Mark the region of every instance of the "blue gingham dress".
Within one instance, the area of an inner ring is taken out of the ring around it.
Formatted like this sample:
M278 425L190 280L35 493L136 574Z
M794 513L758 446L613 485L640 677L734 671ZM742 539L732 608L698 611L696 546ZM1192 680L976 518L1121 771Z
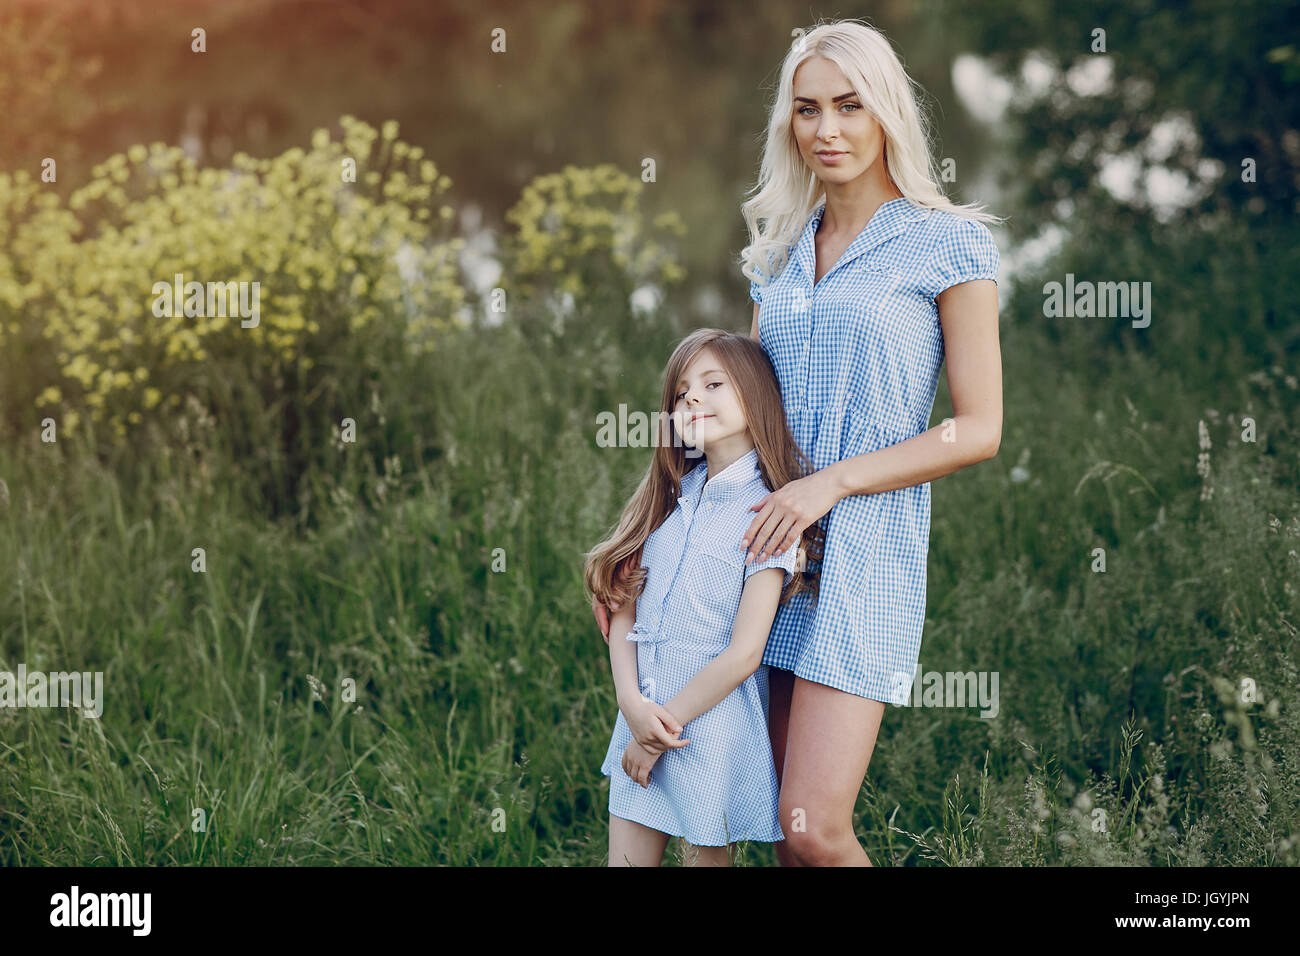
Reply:
M759 306L759 341L773 363L779 379L788 423L797 442L819 471L837 461L901 442L927 430L945 347L934 297L949 286L975 279L996 279L1000 256L990 231L981 222L919 206L902 197L883 203L838 260L814 286L815 237L825 208L824 200L809 217L781 272L767 284L751 283L751 296ZM911 691L924 624L931 492L929 482L884 493L846 496L820 520L827 533L817 602L801 592L778 610L763 662L809 680L874 700L902 704Z
M740 541L755 513L747 509L769 493L758 467L757 449L753 449L706 482L707 462L704 458L683 477L678 506L645 541L641 565L648 572L636 609L635 627L624 638L635 642L641 694L665 706L696 673L727 647L746 579L763 568L784 568L783 586L791 580L798 556L797 549L745 566ZM691 741L686 747L666 749L651 769L645 789L622 770L621 761L632 734L620 709L601 770L610 780L609 813L703 846L722 846L741 840L773 842L785 839L779 824L778 789L768 728L768 671L764 664L710 710L685 723L680 739Z

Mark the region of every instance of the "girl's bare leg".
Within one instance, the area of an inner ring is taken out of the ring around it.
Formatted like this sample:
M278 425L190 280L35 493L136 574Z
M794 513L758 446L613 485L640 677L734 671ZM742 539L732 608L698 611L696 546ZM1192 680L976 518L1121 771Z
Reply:
M608 867L632 866L651 867L660 867L669 836L664 833L638 823L621 818L611 814L609 830L609 852Z
M689 866L720 866L727 867L731 865L730 852L735 843L725 846L696 846L682 839L682 847L684 854L684 865Z

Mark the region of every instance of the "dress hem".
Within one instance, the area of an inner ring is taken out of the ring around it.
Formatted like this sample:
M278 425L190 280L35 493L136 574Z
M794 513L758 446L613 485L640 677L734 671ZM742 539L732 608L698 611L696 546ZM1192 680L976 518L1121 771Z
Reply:
M757 843L769 843L784 842L784 835L778 838L748 837L738 837L727 843L718 844L692 841L684 834L674 832L641 820L636 820L610 810L610 815L626 821L635 823L655 830L667 836L682 839L694 846L720 848L744 842Z
M848 686L848 682L835 683L830 680L811 677L804 673L800 673L800 665L796 663L793 668L787 667L773 663L765 662L771 668L789 672L811 683L817 683L845 693L886 704L893 704L892 699L874 697L869 693L863 693Z
M774 843L783 842L786 838L782 832L780 836L737 836L725 843L700 842L692 839L687 835L665 827L660 819L650 823L647 819L636 819L610 809L610 815L653 829L670 837L675 837L685 840L695 846L704 847L722 847L742 842ZM602 773L606 776L611 777L611 785L613 776L602 768Z

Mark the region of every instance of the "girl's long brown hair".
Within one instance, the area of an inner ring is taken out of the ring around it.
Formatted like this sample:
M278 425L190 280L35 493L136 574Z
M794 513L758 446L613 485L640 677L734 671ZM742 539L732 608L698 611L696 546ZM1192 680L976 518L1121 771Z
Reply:
M711 327L692 332L677 345L665 369L653 456L646 473L624 508L616 528L585 556L584 581L586 592L607 606L624 606L642 592L646 572L640 567L642 550L649 535L674 511L682 491L682 477L694 467L706 467L703 457L687 458L687 447L672 424L676 386L695 357L703 349L710 348L735 388L756 451L760 472L769 489L776 491L792 480L811 474L815 469L793 438L787 423L776 373L764 349L751 338ZM823 518L805 528L799 545L804 554L803 567L782 590L780 604L805 589L816 600L819 576L810 568L821 563L824 545Z

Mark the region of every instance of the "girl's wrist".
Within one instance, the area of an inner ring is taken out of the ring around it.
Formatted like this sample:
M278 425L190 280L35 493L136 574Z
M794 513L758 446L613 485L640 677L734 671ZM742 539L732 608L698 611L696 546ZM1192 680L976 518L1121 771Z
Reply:
M645 703L641 695L639 690L629 688L623 691L616 688L616 701L619 708L624 714L626 718L631 710Z

